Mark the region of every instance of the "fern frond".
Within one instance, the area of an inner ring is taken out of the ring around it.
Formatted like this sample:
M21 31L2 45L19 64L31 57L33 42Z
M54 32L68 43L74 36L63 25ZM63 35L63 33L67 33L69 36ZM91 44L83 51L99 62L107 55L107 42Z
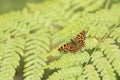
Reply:
M120 42L120 27L116 28L110 35L110 37L114 38L112 39L117 39L117 42Z
M81 52L83 53L79 52L77 53L79 54L72 54L74 55L69 54L65 54L57 61L51 62L48 66L47 64L48 68L53 69L55 69L58 68L56 69L61 68L65 68L77 65L80 65L88 61L89 59L89 54L86 52Z
M118 74L119 76L120 74L120 56L118 55L116 55L116 57L114 61L112 62L112 66L113 65L115 70ZM119 51L120 51L120 50L119 49Z
M94 67L94 66L91 65L87 65L85 69L84 74L85 78L87 78L87 80L100 80L99 74L97 72Z
M43 51L45 55L46 52L47 54L46 47L49 47L47 46L43 47L41 43L40 45L41 41L42 40L38 40L40 39L35 36L37 35L30 35L32 36L27 38L29 39L26 40L26 48L25 46L26 50L25 48L26 51L24 57L25 55L25 59L24 62L26 63L24 67L25 69L24 70L24 74L25 80L34 80L32 79L38 80L42 77L44 73L43 66L45 66L46 65L45 58L42 57ZM39 43L36 43L37 42Z
M2 45L1 46L3 50L1 53L1 58L2 56L0 63L0 76L1 74L0 79L3 80L13 80L13 78L15 74L16 71L15 70L19 64L20 56L15 52L14 47L13 45L10 45L14 43L10 42L9 43L9 44L4 45L6 44Z
M120 74L120 70L118 68L120 65L119 60L119 56L120 58L119 53L120 51L118 46L113 44L114 43L116 42L112 40L114 39L109 39L111 38L107 39L102 43L101 42L101 46L100 44L102 50L104 50L104 54L108 60L112 65L115 69L115 71L119 74ZM115 64L119 65L117 66L113 65ZM115 61L115 62L114 63L114 61Z
M102 80L116 80L116 78L115 78L115 74L112 67L110 64L107 60L106 58L102 57L102 55L99 54L102 54L102 52L95 52L94 55L92 56L92 59L93 59L93 64L96 66L97 70L100 74L101 77L102 77ZM97 56L95 56L96 54ZM99 56L98 56L99 55Z
M87 38L85 41L85 45L86 43L85 48L88 49L92 49L98 46L99 43L97 39L95 38Z
M57 72L54 73L50 76L49 77L47 80L57 80L55 79L60 80L77 80L78 76L79 77L83 80L84 80L84 79L83 75L82 78L80 74L82 73L82 68L78 66L77 67L73 67L62 69ZM78 78L78 80L79 80L79 79Z

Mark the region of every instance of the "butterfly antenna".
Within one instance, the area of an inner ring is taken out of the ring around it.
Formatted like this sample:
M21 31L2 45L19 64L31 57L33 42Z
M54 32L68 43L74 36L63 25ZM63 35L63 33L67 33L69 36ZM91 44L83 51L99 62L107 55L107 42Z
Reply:
M73 41L75 40L71 39L70 38L71 42L75 42Z

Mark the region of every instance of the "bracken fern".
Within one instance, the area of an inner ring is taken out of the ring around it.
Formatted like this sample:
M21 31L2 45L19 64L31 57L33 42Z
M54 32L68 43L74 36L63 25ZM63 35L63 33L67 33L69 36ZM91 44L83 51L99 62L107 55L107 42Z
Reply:
M18 72L23 73L21 76L25 80L119 80L120 78L120 16L119 12L120 6L119 0L117 4L116 1L104 0L85 0L87 1L81 0L58 0L60 1L52 0L47 0L38 4L28 3L27 7L22 11L18 11L5 14L0 16L0 80L16 80ZM67 53L61 52L61 53L57 50L60 46L69 41L77 35L82 30L86 31L85 47L75 53Z

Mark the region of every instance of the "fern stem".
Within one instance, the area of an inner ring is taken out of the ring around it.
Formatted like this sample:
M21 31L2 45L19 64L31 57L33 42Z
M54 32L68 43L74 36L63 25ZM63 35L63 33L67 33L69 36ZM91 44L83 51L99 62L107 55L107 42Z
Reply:
M111 0L107 0L105 4L105 9L109 9L110 8Z

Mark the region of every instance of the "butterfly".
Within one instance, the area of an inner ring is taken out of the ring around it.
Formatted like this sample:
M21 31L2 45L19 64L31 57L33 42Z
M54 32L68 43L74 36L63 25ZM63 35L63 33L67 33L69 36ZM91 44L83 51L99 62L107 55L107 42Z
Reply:
M86 33L87 32L83 31L79 33L75 38L70 40L71 41L67 43L60 47L60 48L57 50L61 52L62 51L67 52L74 53L80 49L85 46L85 42L84 42L86 34Z

